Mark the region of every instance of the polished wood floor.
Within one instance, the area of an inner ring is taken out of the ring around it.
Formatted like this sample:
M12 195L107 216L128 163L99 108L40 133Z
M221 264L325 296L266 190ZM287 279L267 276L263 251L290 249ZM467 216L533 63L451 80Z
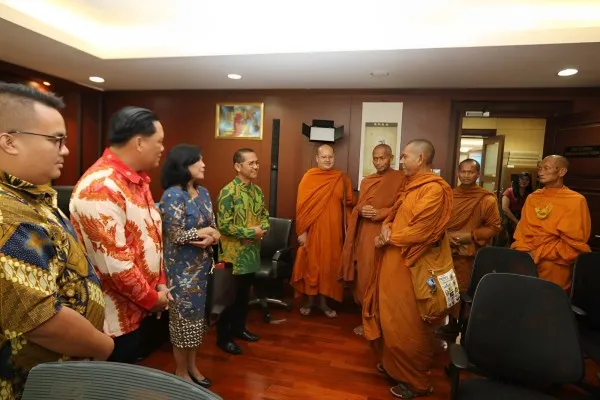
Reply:
M213 381L212 390L227 400L277 400L281 399L348 400L388 400L394 398L389 393L390 382L375 369L378 359L366 341L352 332L360 321L358 309L352 305L342 306L336 319L330 319L315 310L310 317L300 316L297 306L291 313L273 306L272 311L273 323L265 324L258 309L252 309L249 316L248 329L261 336L261 341L254 343L238 342L244 351L244 355L236 356L227 355L216 347L213 329L198 352L198 365L200 370ZM450 384L442 369L449 361L445 352L446 344L440 340L433 375L435 393L428 400L449 399ZM170 345L166 344L139 364L173 373L175 368ZM589 363L587 380L596 384L597 368ZM575 389L561 392L562 398L576 398L581 396Z

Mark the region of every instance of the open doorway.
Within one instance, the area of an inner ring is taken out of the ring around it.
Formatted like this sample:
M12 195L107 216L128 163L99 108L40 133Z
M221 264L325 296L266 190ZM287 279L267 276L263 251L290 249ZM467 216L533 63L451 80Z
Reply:
M499 198L506 189L510 187L513 180L518 179L518 175L524 171L531 175L534 189L537 185L537 166L543 155L546 122L546 118L516 118L494 117L463 117L461 121L459 152L459 162L467 158L475 159L481 164L482 170L479 184L494 193Z

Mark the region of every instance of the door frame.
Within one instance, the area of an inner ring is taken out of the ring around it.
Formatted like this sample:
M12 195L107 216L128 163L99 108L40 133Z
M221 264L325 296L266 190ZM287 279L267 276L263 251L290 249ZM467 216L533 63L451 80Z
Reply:
M486 138L483 139L483 146L482 151L481 166L480 183L482 187L485 182L485 178L484 171L485 173L486 150L486 141L490 141L492 140L498 143L498 149L497 162L495 174L495 178L494 193L497 199L500 200L500 193L502 181L501 180L501 175L503 164L503 157L505 141L505 137L500 135Z
M446 166L446 170L451 171L450 178L453 187L457 178L457 165L460 155L460 144L462 124L462 118L466 111L478 111L489 112L491 118L544 118L547 122L554 117L564 114L571 113L573 109L573 101L452 101L449 129L449 135L450 141L454 146L453 152L451 157L447 157ZM546 131L544 146L544 155L546 155L547 149L546 144L549 133L548 125Z

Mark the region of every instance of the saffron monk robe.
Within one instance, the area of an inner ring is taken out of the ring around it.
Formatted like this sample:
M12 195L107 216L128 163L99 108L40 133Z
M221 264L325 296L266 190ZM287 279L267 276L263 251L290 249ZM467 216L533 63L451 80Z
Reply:
M429 395L433 392L431 371L434 354L434 342L432 326L423 319L417 303L410 270L417 262L421 265L446 265L452 263L450 244L445 233L452 211L452 189L442 178L430 171L435 151L433 145L427 140L416 140L409 143L401 154L400 165L407 178L406 184L398 196L388 218L384 221L380 235L376 239L376 244L382 251L377 293L367 294L363 308L364 337L370 340L380 340L382 361L376 368L399 383L390 389L391 394L398 398L409 399Z
M523 207L520 221L514 235L515 242L511 245L513 249L528 252L532 257L537 266L539 277L557 284L566 291L570 291L573 265L579 254L592 251L587 243L591 233L591 217L585 197L563 185L563 179L568 170L568 161L564 156L552 155L544 158L538 168L538 179L545 187L536 191L528 196Z
M382 223L388 216L397 192L404 184L405 178L403 173L391 168L393 157L391 146L384 144L379 144L373 149L372 158L376 172L364 178L360 185L359 198L348 221L347 233L343 248L338 279L350 284L354 284L354 298L356 303L362 306L364 294L367 286L373 285L376 276L374 267L375 251L374 238L379 235ZM363 334L362 324L353 330L358 336Z
M465 159L459 165L458 177L461 184L453 190L453 206L451 219L446 230L451 243L454 267L461 293L467 290L470 282L475 255L480 248L490 244L491 239L501 231L501 219L497 199L493 193L481 187L477 183L480 176L480 163L473 159ZM437 331L438 334L455 335L459 332L457 321L460 303L453 308L448 324Z
M299 245L294 266L291 284L299 295L307 295L307 300L300 310L302 315L308 316L315 305L315 297L319 297L319 307L327 317L336 318L337 312L328 306L326 296L341 303L343 296L343 285L337 278L341 255L345 230L345 223L353 205L353 194L350 180L347 175L338 170L334 169L335 157L333 148L328 145L320 145L317 150L316 160L318 167L309 169L302 178L298 190L296 225Z

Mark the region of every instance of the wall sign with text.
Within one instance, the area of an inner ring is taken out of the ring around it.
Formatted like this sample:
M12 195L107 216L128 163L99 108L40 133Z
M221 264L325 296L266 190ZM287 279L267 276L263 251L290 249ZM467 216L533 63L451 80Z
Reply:
M569 146L565 148L564 152L564 156L568 158L600 158L600 144L595 146Z

